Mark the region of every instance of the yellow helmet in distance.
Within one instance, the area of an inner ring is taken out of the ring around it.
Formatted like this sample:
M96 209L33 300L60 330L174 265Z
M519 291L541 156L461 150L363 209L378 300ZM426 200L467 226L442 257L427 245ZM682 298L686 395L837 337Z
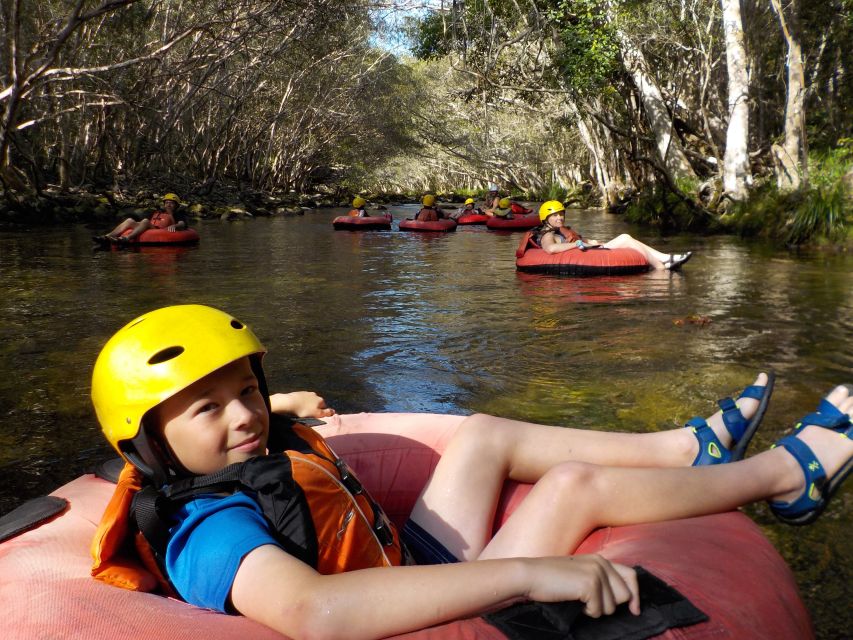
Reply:
M360 196L356 196L353 200L352 202L352 206L357 209L362 207L366 204L366 200Z
M428 194L423 196L422 200L422 204L425 206L429 207L434 205L435 203L435 196L431 194Z
M465 205L472 204L476 203L475 202L474 198L467 198L464 202Z
M561 202L554 200L544 202L540 207L539 212L540 221L545 221L548 216L557 213L565 211L565 207Z
M167 193L167 194L163 196L162 201L163 199L163 202L169 201L173 201L177 204L181 203L179 196L173 193Z
M170 469L175 470L176 463L156 440L149 437L142 425L145 414L160 403L216 370L245 356L251 356L252 367L264 398L268 396L260 360L266 351L251 329L225 312L203 305L178 305L151 311L131 321L108 340L98 356L93 371L91 397L103 434L120 455L158 483L165 481Z
M511 203L511 199L506 197L499 200L499 207L503 209L508 208L510 207Z

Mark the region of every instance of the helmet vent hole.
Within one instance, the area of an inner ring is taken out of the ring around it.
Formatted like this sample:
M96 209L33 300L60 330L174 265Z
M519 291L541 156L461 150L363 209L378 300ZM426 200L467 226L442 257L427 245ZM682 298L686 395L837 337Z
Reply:
M240 330L245 328L245 326L241 323L235 319L232 319L230 322L231 326L236 329Z
M179 346L174 346L162 350L151 357L148 361L148 365L155 365L172 359L178 356L184 352L184 348Z

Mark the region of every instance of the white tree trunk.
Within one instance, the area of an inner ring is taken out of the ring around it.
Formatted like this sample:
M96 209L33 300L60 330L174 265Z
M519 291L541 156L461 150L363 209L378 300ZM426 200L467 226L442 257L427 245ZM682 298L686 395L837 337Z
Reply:
M605 150L595 130L595 125L584 118L576 104L569 100L567 104L567 110L576 120L580 137L590 156L590 172L594 177L602 197L602 203L606 208L616 203L618 188L618 181L609 169Z
M720 0L723 14L723 27L725 38L728 79L728 110L729 118L723 162L723 184L725 192L734 200L745 200L748 196L748 189L752 182L748 152L749 122L748 94L749 80L742 22L740 0Z
M797 190L807 179L805 119L805 74L801 46L786 17L779 0L771 0L771 4L778 16L788 49L787 54L787 96L784 131L784 141L782 145L773 145L772 149L775 165L778 188L783 191ZM795 18L797 9L795 0L790 0L787 8L790 16Z
M655 137L659 156L671 180L695 177L695 174L681 146L679 139L674 134L673 124L661 92L650 74L643 54L624 32L616 30L624 63L639 91L648 123Z

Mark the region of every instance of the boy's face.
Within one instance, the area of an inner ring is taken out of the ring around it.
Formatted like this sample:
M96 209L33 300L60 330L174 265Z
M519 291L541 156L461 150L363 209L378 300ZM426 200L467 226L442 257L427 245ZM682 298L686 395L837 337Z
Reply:
M269 424L269 414L248 358L244 357L215 371L163 402L154 409L154 415L171 450L185 468L194 474L207 474L266 452Z

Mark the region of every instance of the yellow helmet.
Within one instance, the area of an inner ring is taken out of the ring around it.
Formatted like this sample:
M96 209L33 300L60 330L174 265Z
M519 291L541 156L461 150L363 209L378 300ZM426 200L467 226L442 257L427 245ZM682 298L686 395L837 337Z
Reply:
M435 201L435 196L431 194L428 194L423 196L422 200L422 204L425 206L429 207L434 205Z
M360 208L366 204L366 200L359 196L357 196L353 199L352 204L353 208L357 208L356 209Z
M475 202L474 198L467 198L464 203L466 205L470 204L474 204Z
M565 211L565 207L561 202L554 200L544 202L540 207L539 212L540 221L545 221L548 216L557 213Z
M170 200L175 202L176 204L180 204L181 202L179 196L173 193L168 193L162 197L163 202L165 202Z
M159 404L205 376L238 359L249 355L264 398L269 398L260 361L266 350L249 328L228 314L210 307L199 305L180 305L162 308L140 316L119 330L101 350L93 370L91 396L98 420L107 439L121 456L159 483L164 481L170 470L176 470L176 465L168 452L147 434L143 424L145 414Z
M506 197L499 200L499 208L506 209L504 208L509 208L511 204L510 198L506 198Z

